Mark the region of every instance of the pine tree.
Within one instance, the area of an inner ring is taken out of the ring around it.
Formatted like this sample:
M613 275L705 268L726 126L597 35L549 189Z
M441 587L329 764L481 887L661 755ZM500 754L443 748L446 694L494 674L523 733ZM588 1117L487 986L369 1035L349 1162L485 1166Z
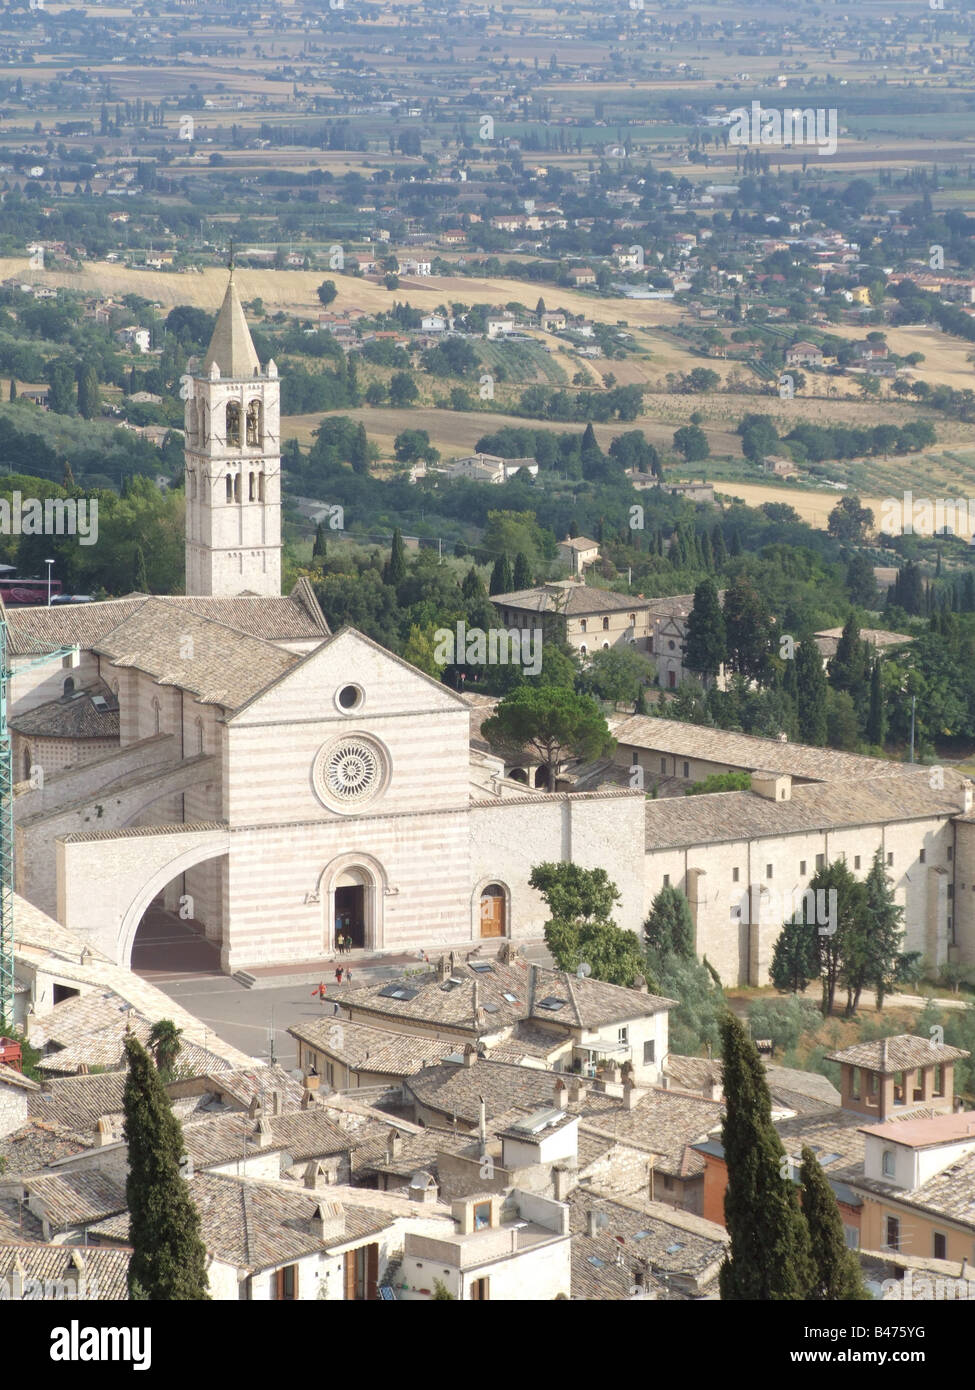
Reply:
M883 688L881 662L879 658L874 662L871 672L869 694L869 705L865 732L867 740L872 745L883 746L886 733L886 713Z
M861 723L865 723L869 696L870 662L870 644L860 638L859 624L852 613L844 625L835 654L829 665L829 682L835 690L845 691L851 696Z
M871 1298L864 1284L857 1255L846 1247L842 1220L834 1193L823 1170L811 1149L803 1144L800 1177L802 1196L802 1210L808 1227L814 1275L807 1297L810 1301L864 1301Z
M717 589L712 579L708 578L700 583L695 590L693 606L687 621L687 635L684 647L684 664L692 671L706 677L715 677L726 658L726 643L725 624Z
M133 1036L124 1040L128 1069L124 1091L124 1135L128 1149L127 1205L130 1215L130 1240L133 1250L128 1276L129 1297L138 1300L181 1301L209 1299L205 1248L200 1235L200 1218L179 1165L184 1155L182 1131L150 1055Z
M324 523L319 522L316 527L312 556L313 560L324 559L327 554L327 542Z
M771 1101L761 1061L741 1022L729 1013L721 1022L723 1072L726 1113L721 1132L728 1178L724 1201L726 1225L731 1241L719 1278L722 1301L798 1301L806 1298L814 1277L809 1231L797 1199L795 1187L787 1173L784 1149L771 1120Z
M808 637L799 643L795 657L798 704L799 735L802 742L820 747L826 745L827 729L827 683L821 657L814 638Z
M523 552L518 552L515 559L512 584L513 590L518 591L530 588L532 584L532 576L530 566L527 558Z
M67 490L75 489L77 485L73 473L70 461L66 459L64 463L62 486Z
M9 384L9 400L13 401L17 399L17 390L14 378L11 378Z
M390 556L384 570L383 582L395 588L399 586L405 579L407 575L407 569L404 544L400 529L396 527L393 533Z
M510 593L513 589L513 577L511 567L506 554L502 554L496 559L492 572L489 585L489 593L492 597L497 594Z

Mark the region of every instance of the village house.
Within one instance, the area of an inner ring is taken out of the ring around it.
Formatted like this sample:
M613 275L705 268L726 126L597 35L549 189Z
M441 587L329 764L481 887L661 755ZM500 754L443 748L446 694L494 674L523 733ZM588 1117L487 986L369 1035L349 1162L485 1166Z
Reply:
M559 559L568 564L573 575L582 575L586 567L598 561L600 554L598 542L592 540L585 537L567 537L564 541L559 543L558 550Z
M493 596L492 601L498 609L503 621L510 627L530 627L539 623L556 625L561 636L584 657L593 651L627 643L648 652L650 631L649 616L650 601L587 586L580 578L570 580L551 582L532 589Z

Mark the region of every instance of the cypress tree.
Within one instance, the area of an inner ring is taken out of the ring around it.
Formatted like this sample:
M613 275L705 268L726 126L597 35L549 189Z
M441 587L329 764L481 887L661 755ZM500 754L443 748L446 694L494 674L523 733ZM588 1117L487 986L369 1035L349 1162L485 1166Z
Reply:
M324 524L320 521L316 527L312 556L313 560L318 559L324 559L327 554L327 543Z
M726 659L726 635L724 618L716 587L712 579L708 578L700 583L695 590L693 606L687 620L687 635L684 647L684 662L689 669L706 677L714 677Z
M393 533L390 557L383 576L384 582L394 587L398 587L406 579L407 571L405 549L401 532L397 526Z
M802 742L816 746L825 746L827 733L827 682L819 651L813 638L809 637L799 643L795 657L798 698L799 735Z
M898 959L903 943L903 924L904 909L895 903L892 880L886 873L882 852L879 846L875 852L871 867L864 884L866 897L865 908L868 926L869 956L866 982L875 988L877 1010L882 1010L885 996L893 989L897 975Z
M205 1248L200 1235L200 1218L179 1165L184 1153L182 1131L150 1055L134 1037L128 1036L125 1041L128 1070L124 1092L124 1135L128 1148L127 1203L130 1215L130 1239L133 1249L128 1276L129 1295L131 1299L170 1301L204 1300L209 1299Z
M722 530L719 524L714 525L711 535L711 545L715 569L720 571L727 559L727 549Z
M93 365L89 363L83 365L79 372L77 390L77 399L79 414L86 419L93 419L100 414L101 406L98 379Z
M484 598L484 590L482 582L473 564L462 581L461 590L465 600L470 602Z
M17 390L14 378L11 378L9 384L9 400L13 401L17 399Z
M491 596L501 593L508 593L513 591L513 574L506 554L502 554L495 560L489 584L489 592Z
M73 489L77 487L70 461L66 459L64 465L62 482L62 486L66 489Z
M815 1276L806 1297L812 1301L862 1301L871 1298L864 1284L857 1255L845 1245L842 1221L836 1199L825 1174L811 1149L803 1144L800 1176L802 1193L802 1210L808 1226Z
M532 584L532 575L528 560L524 553L520 552L516 555L513 573L513 589L517 591L530 588Z
M146 560L145 554L141 545L136 547L136 565L135 586L137 591L141 593L148 593L150 590Z
M806 1298L814 1277L809 1231L797 1199L794 1185L787 1173L784 1148L771 1120L771 1101L762 1064L740 1021L729 1013L721 1022L723 1068L726 1112L721 1132L729 1181L724 1197L726 1224L731 1242L719 1274L722 1301L798 1301Z
M869 693L869 705L866 726L866 737L870 744L883 746L886 732L886 714L882 680L881 663L879 657L874 663L871 673Z
M360 424L354 433L350 448L350 463L353 472L361 476L369 475L369 453L367 437L364 425Z
M695 960L693 921L688 901L683 892L674 886L664 886L653 899L649 915L644 925L644 933L648 945L661 956L674 954L685 960Z

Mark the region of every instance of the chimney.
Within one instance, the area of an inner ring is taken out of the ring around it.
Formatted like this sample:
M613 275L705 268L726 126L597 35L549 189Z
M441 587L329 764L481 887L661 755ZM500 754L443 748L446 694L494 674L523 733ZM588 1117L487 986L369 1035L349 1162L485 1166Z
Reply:
M304 1187L315 1191L328 1185L328 1178L324 1166L320 1161L312 1160L306 1166L304 1174Z
M320 1240L333 1239L346 1234L346 1220L344 1211L339 1203L320 1201L316 1205L310 1221L313 1234Z
M268 1148L273 1144L274 1139L270 1124L268 1119L263 1117L258 1120L255 1131L256 1143L259 1148Z
M553 1097L553 1104L556 1109L563 1110L567 1109L568 1097L568 1092L564 1081L560 1078L556 1080Z
M445 982L451 973L449 964L446 955L442 954L439 958L437 965L437 971L441 982Z
M247 1109L248 1116L254 1120L261 1114L262 1108L261 1101L256 1093L249 1103Z
M553 1183L553 1194L554 1200L562 1202L566 1201L570 1192L576 1184L578 1177L577 1171L564 1166L553 1167L552 1173Z
M387 1139L387 1158L390 1160L398 1156L402 1149L402 1135L396 1129L390 1129Z
M888 1066L888 1039L884 1037L881 1044L881 1052L880 1063L882 1073L886 1073Z
M476 1028L478 1020L479 1002L479 982L476 978L473 983L472 998L472 1002L473 1016Z
M568 1098L571 1103L576 1104L580 1103L585 1100L587 1093L587 1089L581 1078L577 1076L573 1076L569 1081L568 1094Z
M477 1050L476 1045L472 1043L465 1044L463 1056L463 1067L468 1068L473 1067L477 1058Z
M970 779L966 779L963 783L961 789L961 805L963 813L967 813L971 811L975 802L975 787Z
M587 1235L593 1237L597 1235L600 1228L597 1222L597 1212L594 1207L590 1207L587 1213Z
M645 994L649 992L646 979L641 975L637 975L634 980L634 983L632 987L635 991Z
M631 1078L627 1077L623 1084L623 1098L624 1108L629 1111L635 1109L642 1097L643 1092L637 1089Z
M96 1146L99 1147L111 1144L114 1140L110 1120L105 1116L98 1118L97 1125L97 1135Z
M316 1096L314 1092L306 1087L303 1092L301 1103L301 1108L304 1112L316 1107Z
M483 1159L487 1153L487 1134L486 1103L483 1096L479 1096L479 1125L478 1129L479 1141L479 1156Z
M281 1092L274 1088L271 1092L271 1112L272 1116L278 1116L281 1112Z

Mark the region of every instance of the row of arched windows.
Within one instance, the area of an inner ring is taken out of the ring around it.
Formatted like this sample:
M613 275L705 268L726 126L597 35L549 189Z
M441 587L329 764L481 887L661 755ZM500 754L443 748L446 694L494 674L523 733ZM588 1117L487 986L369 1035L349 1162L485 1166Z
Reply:
M263 473L257 473L250 471L247 476L247 501L255 501L263 503L265 499L265 478ZM225 480L226 502L242 502L243 498L243 483L241 474L232 475L228 473Z
M240 446L242 442L242 419L243 423L243 441L247 447L264 447L264 422L263 401L259 398L253 398L247 404L244 413L240 401L228 401L224 409L224 443L228 446ZM206 444L210 437L209 407L204 399L197 402L194 431Z

